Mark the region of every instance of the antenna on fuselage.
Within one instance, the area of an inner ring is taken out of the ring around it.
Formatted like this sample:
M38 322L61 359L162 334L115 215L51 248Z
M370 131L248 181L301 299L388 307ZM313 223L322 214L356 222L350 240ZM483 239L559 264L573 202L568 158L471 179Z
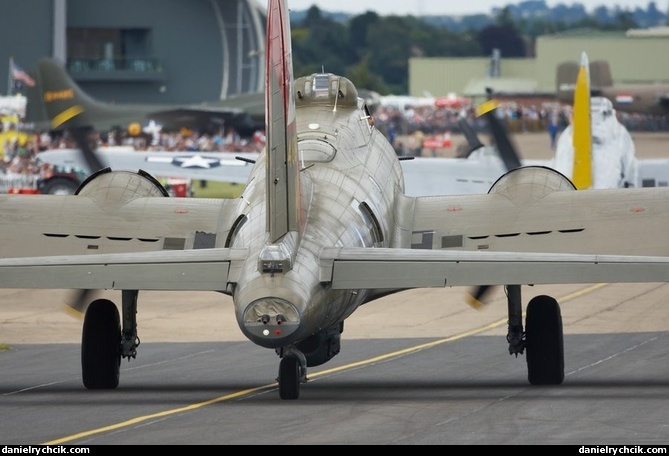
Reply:
M338 77L337 82L337 89L336 91L334 104L333 108L333 112L336 112L337 110L337 103L339 98L341 82L341 77Z

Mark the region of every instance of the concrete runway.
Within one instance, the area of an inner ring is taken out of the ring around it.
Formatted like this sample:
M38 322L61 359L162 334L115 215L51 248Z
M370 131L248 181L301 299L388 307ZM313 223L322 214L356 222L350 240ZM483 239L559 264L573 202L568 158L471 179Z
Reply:
M206 293L141 293L138 317L141 343L136 360L122 362L120 387L111 391L86 391L81 382L79 341L82 322L61 311L54 293L4 290L0 300L4 307L0 330L4 341L13 339L10 350L0 353L2 409L0 420L0 442L7 444L243 444L247 445L322 444L493 444L666 445L669 434L669 321L667 307L669 284L603 284L523 287L524 302L538 294L551 294L561 302L565 333L565 384L542 388L528 385L524 356L509 356L506 341L506 305L500 288L487 308L477 312L463 303L463 288L411 290L365 305L346 321L341 353L330 362L312 369L297 401L279 400L275 382L279 359L271 350L263 349L241 338L228 298ZM4 318L9 307L14 318Z
M302 386L299 401L280 401L275 381L279 360L275 353L248 342L237 327L230 298L216 293L140 292L138 318L140 345L137 359L122 362L120 387L112 391L88 391L81 383L80 345L82 321L62 311L70 292L57 290L0 290L0 341L8 349L0 352L0 406L0 441L4 444L235 444L258 445L310 444L489 444L668 445L669 435L669 284L602 284L523 287L523 302L541 293L555 296L561 304L565 335L565 383L559 386L530 387L524 357L509 356L506 341L506 304L502 288L495 289L490 305L477 312L464 303L466 288L410 290L365 305L346 321L341 353L329 363L309 370L310 382ZM658 141L651 148L653 153L666 149L667 142ZM103 292L106 296L119 303L121 292Z

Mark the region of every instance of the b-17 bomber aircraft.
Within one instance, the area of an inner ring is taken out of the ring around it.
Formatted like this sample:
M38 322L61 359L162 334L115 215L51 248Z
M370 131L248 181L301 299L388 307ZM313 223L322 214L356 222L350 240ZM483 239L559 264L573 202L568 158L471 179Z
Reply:
M561 384L565 378L561 308L553 297L541 295L527 303L524 322L520 286L534 284L613 282L665 282L669 280L669 188L579 190L560 173L547 167L521 166L500 177L486 194L427 196L406 196L399 158L374 122L351 80L328 72L292 78L289 14L285 0L268 0L266 59L266 147L255 162L243 194L237 199L165 198L157 182L145 173L110 171L94 175L73 195L0 195L0 230L3 234L0 263L0 287L120 291L120 309L109 299L94 299L84 313L81 357L83 383L86 389L114 389L120 384L121 360L138 356L137 311L141 290L213 291L232 296L238 327L249 340L278 354L278 392L281 399L296 400L308 382L308 369L327 363L340 352L344 322L361 306L389 294L417 288L508 286L509 353L525 354L530 385ZM485 113L499 146L507 139L492 110Z

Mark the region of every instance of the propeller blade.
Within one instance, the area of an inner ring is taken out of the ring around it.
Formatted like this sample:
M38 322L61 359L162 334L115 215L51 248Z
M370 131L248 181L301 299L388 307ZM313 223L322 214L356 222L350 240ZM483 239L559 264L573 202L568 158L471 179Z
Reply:
M94 131L92 127L84 126L80 127L71 127L69 130L84 157L86 162L90 169L91 174L107 167L101 161L94 150L91 138ZM90 296L95 290L84 289L79 290L74 290L66 304L65 309L67 313L79 319L83 318L86 309L91 301Z
M493 288L493 286L487 285L483 285L476 288L473 293L469 294L467 297L467 302L473 309L479 310L483 308L487 303L483 300L489 293Z
M65 305L65 311L72 316L79 319L83 318L83 316L87 308L91 301L90 296L94 291L89 289L81 289L79 290L74 290L70 296L67 303Z
M484 146L478 137L478 136L474 130L464 117L461 117L457 120L460 130L467 140L468 148L464 157L468 157L471 153L480 148Z
M508 171L522 166L517 150L511 140L505 127L498 117L496 113L499 103L494 100L490 100L480 105L477 109L477 114L486 118L492 135L498 151Z
M99 158L95 152L91 138L93 132L93 128L86 126L81 127L71 127L69 130L82 153L90 169L90 173L92 174L107 167Z
M522 166L517 150L510 137L504 125L500 120L495 111L499 106L499 103L494 100L490 100L480 105L477 109L477 115L485 117L489 127L498 151L508 171ZM467 298L467 303L472 307L476 309L481 309L486 304L484 299L494 287L489 285L484 285L476 288Z

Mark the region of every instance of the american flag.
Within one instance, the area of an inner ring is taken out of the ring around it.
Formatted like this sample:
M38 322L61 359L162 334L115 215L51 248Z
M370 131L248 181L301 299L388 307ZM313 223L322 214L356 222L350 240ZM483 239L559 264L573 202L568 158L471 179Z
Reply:
M29 87L35 87L35 82L33 78L16 64L13 59L10 59L10 75L13 80L22 82L24 84Z

